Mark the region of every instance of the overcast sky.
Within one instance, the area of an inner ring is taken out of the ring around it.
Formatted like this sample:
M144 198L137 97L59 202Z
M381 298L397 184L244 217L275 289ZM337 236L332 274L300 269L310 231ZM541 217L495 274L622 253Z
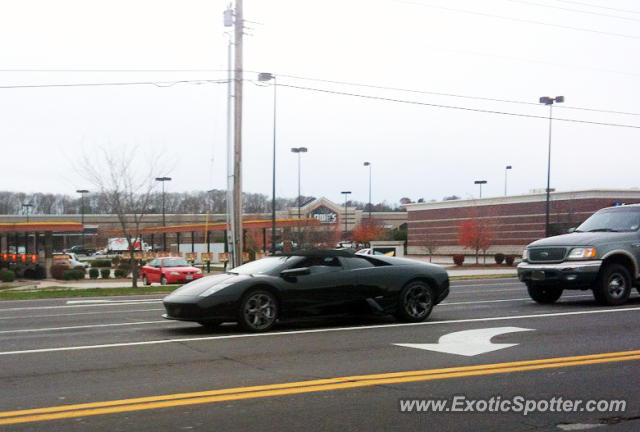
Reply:
M257 84L256 71L277 74L277 196L294 197L297 192L297 160L290 147L305 146L310 150L302 158L302 193L342 201L340 190L351 190L353 200L368 200L368 172L362 162L373 163L373 201L398 202L401 197L437 199L453 194L466 198L479 195L474 180L487 180L482 196L504 195L505 164L514 166L508 177L509 194L521 194L546 185L549 120L442 107L454 107L546 117L550 108L537 103L540 96L565 96L567 102L554 106L554 117L631 126L635 128L554 120L551 185L558 190L640 187L640 55L640 5L630 0L484 0L340 0L245 0L245 78L243 159L244 191L271 194L273 87ZM139 146L141 154L160 152L174 162L168 191L224 189L226 166L226 83L227 55L227 40L222 14L228 2L215 0L1 0L0 11L0 85L156 82L212 80L161 87L150 85L0 89L0 190L69 193L88 186L75 172L72 161L103 147ZM323 80L411 90L403 91L330 83ZM386 98L394 101L323 92L319 90ZM627 114L571 109L584 108L623 112ZM528 103L491 102L482 97Z

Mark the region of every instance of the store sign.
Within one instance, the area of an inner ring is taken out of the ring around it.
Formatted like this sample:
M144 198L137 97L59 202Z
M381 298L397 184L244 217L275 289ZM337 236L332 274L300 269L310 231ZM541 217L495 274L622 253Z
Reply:
M310 217L317 219L320 223L325 224L333 224L337 223L338 214L328 208L324 206L319 206L310 213Z

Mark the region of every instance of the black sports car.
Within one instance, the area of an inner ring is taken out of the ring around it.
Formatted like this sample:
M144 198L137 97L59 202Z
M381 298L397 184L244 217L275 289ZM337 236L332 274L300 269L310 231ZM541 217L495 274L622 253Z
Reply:
M163 318L197 322L205 326L215 326L223 322L236 321L245 329L251 331L267 331L280 319L351 313L393 314L402 321L417 322L426 319L434 306L443 300L449 293L449 280L447 272L441 267L412 260L382 256L356 255L348 251L318 250L272 256L248 263L223 274L205 277L187 284L165 297L163 302L167 312Z

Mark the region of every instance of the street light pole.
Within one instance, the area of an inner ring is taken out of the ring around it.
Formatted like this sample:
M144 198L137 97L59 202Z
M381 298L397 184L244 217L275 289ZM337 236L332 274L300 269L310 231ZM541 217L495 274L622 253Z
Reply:
M23 211L26 215L27 219L26 222L29 223L29 211L33 206L33 204L29 203L23 203L22 206ZM26 211L25 209L26 207Z
M165 212L165 183L166 181L170 181L173 179L170 177L165 177L156 177L155 179L156 181L160 181L162 185L162 221L163 227L166 227ZM166 236L166 232L163 232L163 251L167 251Z
M504 195L507 196L507 172L512 169L512 167L511 165L507 165L505 168L505 186Z
M554 103L564 103L564 96L557 96L554 98L544 96L546 97L540 97L539 102L549 106L549 128L548 151L547 181L546 194L545 224L545 235L546 237L550 236L550 175L551 153L552 131L552 108Z
M261 73L257 76L259 81L268 81L273 80L273 146L272 189L272 219L271 242L271 254L275 254L276 215L276 113L277 103L276 94L277 85L276 76L270 73Z
M297 148L291 148L291 152L299 154L298 155L298 210L298 219L301 219L301 153L305 153L309 150L305 147L299 147Z
M372 222L372 206L371 185L371 174L372 166L370 162L364 162L363 166L368 166L369 168L369 214L368 221L370 225Z
M81 244L84 249L85 244L84 229L84 195L90 191L83 189L81 190L77 190L76 192L81 194L81 222L82 226L81 243Z
M485 180L478 180L474 181L474 184L478 184L480 189L480 194L479 198L482 198L482 185L487 183L487 181Z
M344 214L345 224L344 236L346 239L346 234L348 230L347 227L347 220L348 212L347 203L348 195L351 194L351 191L342 191L341 193L345 195L345 210Z

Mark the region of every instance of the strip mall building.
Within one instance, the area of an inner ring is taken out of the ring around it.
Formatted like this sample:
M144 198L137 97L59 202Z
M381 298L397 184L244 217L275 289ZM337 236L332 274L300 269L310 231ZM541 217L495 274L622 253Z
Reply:
M405 206L408 212L408 254L429 254L429 249L436 254L470 253L459 244L460 225L465 221L473 219L486 226L491 234L492 240L487 253L521 254L524 246L533 241L545 237L546 193L465 200L458 200L410 204ZM571 192L551 192L550 197L550 228L552 234L565 233L568 228L576 227L597 210L605 207L623 204L640 203L640 190L586 190Z

